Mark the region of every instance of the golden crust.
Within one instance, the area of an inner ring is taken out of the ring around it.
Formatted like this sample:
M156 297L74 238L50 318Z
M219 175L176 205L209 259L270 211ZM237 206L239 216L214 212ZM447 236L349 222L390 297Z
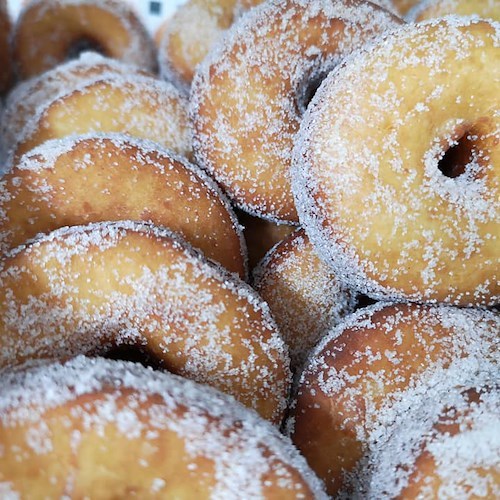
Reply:
M12 72L12 61L10 43L10 39L12 27L7 8L6 0L0 0L0 94L8 90L12 82L13 75Z
M354 294L344 289L329 269L319 258L303 229L299 229L290 235L272 249L254 271L253 286L268 304L284 339L290 349L291 365L296 371L301 369L310 351L322 337L346 315L354 311L355 301Z
M115 346L130 345L144 350L167 370L213 386L229 394L274 422L280 422L285 408L290 375L288 354L266 306L248 285L204 259L173 233L150 225L125 221L64 228L39 238L9 254L1 263L0 280L0 366L13 366L29 360L47 357L63 359L82 353L104 352Z
M290 443L284 440L277 429L218 392L172 375L149 371L138 365L100 359L91 360L80 357L67 363L42 366L3 378L2 382L8 384L8 390L3 390L0 412L0 440L2 447L0 458L0 478L2 496L14 492L23 498L36 494L44 498L127 498L134 496L141 499L176 498L251 498L324 500L325 496L318 481ZM40 380L44 381L49 397L40 399L37 394ZM22 386L23 395L15 394Z
M15 27L13 40L16 65L21 78L28 78L44 72L74 56L89 46L106 56L134 64L150 71L154 71L156 67L156 59L154 45L146 30L130 7L124 2L113 0L104 0L97 2L90 0L69 1L53 0L35 0L22 12Z
M449 303L459 305L493 305L499 301L499 244L500 144L498 140L500 95L497 91L500 74L497 23L451 17L423 23L405 26L367 51L359 54L326 81L303 119L297 144L293 171L294 191L302 222L321 257L346 277L351 286L374 298Z
M356 481L369 469L372 452L385 443L395 417L398 413L398 402L405 408L411 407L430 396L433 385L448 379L458 385L463 381L471 383L477 375L478 362L486 374L489 366L496 366L498 354L494 352L500 321L499 316L489 312L451 308L400 304L385 306L380 304L356 313L319 345L301 378L293 419L292 439L313 469L325 482L329 495L356 487Z
M100 132L114 132L123 133L139 138L151 140L183 156L189 157L191 152L191 141L187 108L187 98L171 84L143 76L103 75L66 91L57 98L40 109L34 120L24 129L10 157L18 160L21 155L48 140L62 138L72 135Z
M46 143L39 148L21 158L20 162L5 174L0 185L0 253L4 252L25 242L40 232L45 233L63 226L71 226L109 220L144 220L175 231L209 258L218 262L244 279L246 275L244 249L236 217L214 183L197 168L149 143L134 140L125 136L88 136Z
M272 220L294 222L298 221L290 184L289 171L293 141L311 90L311 80L317 83L343 58L384 31L398 26L401 21L393 15L371 3L352 0L340 0L334 3L322 1L289 0L268 2L252 10L233 26L219 46L206 58L196 74L191 91L191 112L193 119L195 157L198 163L212 174L238 207L251 213Z

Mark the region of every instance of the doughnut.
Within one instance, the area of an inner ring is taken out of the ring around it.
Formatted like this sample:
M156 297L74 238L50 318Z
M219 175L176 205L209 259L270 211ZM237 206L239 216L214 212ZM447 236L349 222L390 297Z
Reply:
M12 82L12 65L10 43L11 30L12 28L7 6L6 0L0 0L0 80L0 94L4 93L9 87Z
M65 363L45 363L1 375L2 393L0 397L0 490L3 498L27 498L35 495L45 498L231 498L327 499L322 486L293 445L270 424L222 393L170 374L157 372L133 363L80 356Z
M223 34L232 24L241 11L260 4L263 0L202 0L189 0L188 2L180 6L172 17L168 20L161 38L159 49L160 70L163 77L168 80L175 82L179 87L189 88L197 67L203 60Z
M10 149L22 132L27 123L36 115L37 109L45 103L53 100L62 92L70 88L74 87L90 78L108 73L124 75L140 74L147 76L146 72L131 65L124 64L119 61L103 57L96 53L86 52L81 54L79 58L60 65L39 76L23 82L16 86L6 99L4 117L0 132L0 137L4 136L2 148L5 153Z
M368 50L360 52L327 78L308 109L296 141L292 172L294 194L301 221L320 256L348 286L376 299L403 301L442 302L459 305L493 305L499 301L499 270L500 247L498 243L500 212L500 152L498 138L500 95L497 91L500 78L500 64L493 63L498 57L499 24L492 22L452 17L400 28Z
M145 223L126 221L97 223L61 229L42 235L6 255L0 264L0 368L12 367L27 361L42 358L64 359L79 354L99 354L124 346L141 350L156 366L219 389L259 412L263 417L278 423L285 409L290 376L288 353L266 305L250 287L230 273L207 261L174 233Z
M303 366L310 351L321 338L325 334L345 316L353 311L356 302L354 294L344 289L336 278L317 256L303 229L298 229L270 250L253 273L253 286L269 306L285 341L289 347L292 369L297 372Z
M384 446L395 416L407 412L420 400L429 396L431 387L446 382L450 387L479 378L478 372L498 375L498 333L500 329L500 315L485 310L463 309L446 306L378 303L353 314L321 341L312 354L299 382L295 404L288 425L293 441L326 486L327 492L331 495L344 493L351 498L356 492L364 497L357 485L366 481L362 478L370 472L372 454L376 448Z
M377 466L371 481L370 498L395 498L402 499L425 498L497 498L500 490L500 473L498 467L498 458L500 454L500 441L498 435L500 424L500 394L497 388L492 390L487 387L478 390L474 388L464 391L457 388L450 392L439 394L439 399L428 398L421 407L402 417L388 445L377 454ZM388 475L388 470L396 472Z
M291 159L292 143L308 100L316 85L327 72L349 53L382 32L399 25L401 21L390 13L370 3L356 0L340 0L333 3L329 0L271 0L249 11L230 29L224 39L199 67L192 85L190 107L193 122L194 150L197 163L211 173L238 207L254 215L276 221L298 222L288 174Z
M237 210L236 212L239 220L243 228L243 232L247 247L248 253L249 268L253 270L270 249L296 230L296 226L285 224L277 224L267 220L252 216L244 212Z
M104 135L74 136L66 139L49 141L24 156L0 181L0 254L20 245L40 232L45 233L63 226L71 226L110 220L141 220L166 227L181 234L183 238L229 270L245 278L246 274L244 241L235 214L215 183L199 169L184 160L158 148L156 144L119 135Z
M17 21L13 35L13 50L19 76L24 79L38 75L69 59L76 57L80 53L89 49L140 67L150 71L156 71L156 55L154 45L145 28L139 20L131 7L125 2L114 0L32 0L22 11Z
M47 140L62 138L72 135L96 132L118 132L144 139L149 139L183 156L189 157L191 153L191 136L187 108L187 98L170 83L160 81L146 76L107 74L96 77L60 93L55 99L40 107L35 117L24 129L8 156L7 166L24 154Z
M408 22L420 22L425 20L453 14L463 16L477 15L482 18L489 18L500 22L500 5L497 0L475 0L472 2L469 0L422 0L409 11L407 15Z

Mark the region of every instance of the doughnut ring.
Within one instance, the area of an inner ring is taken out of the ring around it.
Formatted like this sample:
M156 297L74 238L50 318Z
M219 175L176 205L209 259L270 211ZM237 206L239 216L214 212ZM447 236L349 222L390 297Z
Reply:
M55 0L33 0L21 13L14 30L13 41L14 56L20 78L26 79L44 72L86 50L93 50L111 58L115 58L151 71L156 70L156 54L154 45L145 28L127 3L114 0L71 0L67 1Z
M193 246L204 252L205 256L218 262L245 280L246 274L245 247L238 221L228 202L213 181L198 168L151 143L115 134L102 135L76 136L66 139L49 141L22 157L19 163L4 175L0 183L0 254L25 242L40 232L46 233L63 226L72 226L95 222L118 220L141 220L176 231Z
M27 369L4 372L1 377L2 391L0 398L0 490L4 499L11 496L28 497L35 492L45 498L126 498L132 496L139 498L265 498L327 500L322 485L290 442L273 426L222 393L168 373L155 372L138 364L80 356L66 363L38 364Z
M43 358L67 359L78 354L99 354L121 346L133 346L146 354L160 367L214 387L235 397L238 401L258 411L263 417L278 423L283 417L290 380L288 353L266 305L250 287L218 266L207 261L172 232L145 223L122 221L99 223L59 229L47 235L42 235L9 253L0 264L0 367L12 367L27 361Z
M444 302L457 305L494 305L499 301L500 222L500 152L498 131L500 127L500 95L497 91L500 80L500 64L484 64L485 59L498 60L499 23L463 18L444 18L439 20L402 27L366 51L359 53L327 78L308 109L297 137L292 172L294 194L301 221L319 254L350 287L376 299L409 300L423 302Z
M254 215L272 220L294 222L298 221L290 184L289 171L293 141L311 93L324 76L346 56L381 33L400 24L401 20L372 3L354 0L339 0L333 3L328 0L271 0L249 11L230 29L222 41L200 66L192 85L190 106L193 121L195 161L212 175L238 207Z
M406 304L387 305L379 303L353 314L321 341L311 356L300 380L295 407L291 416L291 433L293 441L325 484L329 495L341 494L352 495L364 481L363 475L369 473L375 451L385 445L397 415L407 412L417 402L425 399L432 387L446 380L451 386L470 382L481 372L498 375L498 362L497 337L500 330L500 315L485 310L463 309L446 306L430 306Z

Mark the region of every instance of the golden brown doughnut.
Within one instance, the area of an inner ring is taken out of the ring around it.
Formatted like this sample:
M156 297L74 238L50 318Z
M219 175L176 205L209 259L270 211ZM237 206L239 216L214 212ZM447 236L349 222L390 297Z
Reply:
M500 424L500 394L497 388L482 387L465 390L458 387L440 391L433 390L420 406L400 416L398 424L387 445L380 449L375 459L376 466L369 488L369 498L394 498L407 500L420 498L433 499L463 499L497 498L500 487L500 473L497 460L500 455L500 441L498 431ZM498 384L498 372L495 380L491 381L493 385Z
M131 7L125 2L114 0L32 0L22 11L15 26L13 39L15 59L19 75L23 78L33 77L89 49L143 68L149 71L154 71L156 67L156 55L154 45L145 28L139 20Z
M139 75L131 75L127 76L108 73L86 81L79 85L63 91L53 100L40 107L33 121L25 127L9 155L8 164L30 150L48 140L63 138L71 135L101 132L116 132L154 141L178 154L189 157L191 153L191 136L187 108L187 98L170 83Z
M227 393L273 422L280 422L285 409L290 376L288 353L266 305L248 285L204 258L174 233L145 223L121 221L63 228L39 237L9 253L0 263L0 367L11 367L33 359L46 358L66 359L77 354L102 353L118 346L133 346L149 355L160 367L214 387Z
M348 285L376 299L410 300L430 302L446 302L458 305L493 305L499 302L500 222L500 144L498 140L500 97L500 66L498 46L499 23L452 17L402 27L368 50L360 52L324 82L307 111L297 138L292 172L294 192L302 223L319 254Z
M396 416L407 411L430 392L430 388L445 382L451 386L470 382L481 372L498 374L499 353L496 347L500 323L500 315L488 311L438 306L412 305L408 304L386 305L380 303L353 314L318 345L300 379L296 403L291 419L292 439L319 477L324 480L329 494L333 495L341 491L349 495L357 493L372 465L372 455L377 448L384 445Z
M194 125L194 147L197 163L211 173L238 207L254 215L273 220L294 222L298 221L290 184L289 171L293 141L314 86L343 58L381 33L399 25L401 20L374 4L360 0L339 0L333 3L329 0L271 0L249 11L230 29L222 41L200 66L192 85L190 107Z
M57 66L43 74L21 83L14 88L7 97L0 132L0 137L3 142L2 148L4 152L9 151L17 140L27 123L36 115L37 109L45 103L53 100L62 92L67 91L80 84L99 75L113 74L128 75L140 74L147 76L146 72L134 66L125 64L119 61L103 57L95 53L85 52L79 58Z
M233 23L242 10L246 10L262 2L262 0L233 0L189 0L185 4L181 5L166 25L160 42L159 53L160 67L162 74L166 79L174 82L183 87L189 88L197 67L203 60L222 35Z
M141 220L176 231L193 246L200 249L207 257L218 262L244 279L246 275L245 246L237 219L229 204L214 182L198 168L151 143L116 134L80 136L46 142L23 157L2 179L0 188L0 255L40 233L45 233L60 227L112 220Z
M500 3L496 0L423 0L418 3L408 12L407 17L408 21L413 22L420 22L429 19L450 15L468 16L473 15L477 15L482 18L489 18L500 22Z
M4 93L10 86L12 82L12 58L10 44L10 38L12 26L7 7L6 0L0 0L0 94Z
M342 287L338 280L318 257L303 229L299 229L271 249L253 272L253 286L269 306L281 333L290 350L291 366L296 371L302 368L310 351L323 336L345 316L353 311L356 302L355 295Z
M152 499L253 498L326 500L322 486L293 445L272 426L222 393L170 374L154 372L136 364L100 359L89 359L80 356L66 363L41 364L22 371L4 372L1 377L2 391L0 398L0 491L2 498L131 498Z

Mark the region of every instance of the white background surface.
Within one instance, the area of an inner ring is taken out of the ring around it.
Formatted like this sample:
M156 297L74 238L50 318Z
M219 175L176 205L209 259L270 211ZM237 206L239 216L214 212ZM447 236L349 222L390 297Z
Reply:
M159 16L150 13L150 6L151 0L121 0L132 4L139 15L152 34L154 33L161 23L166 19L171 16L177 7L188 0L153 0L160 3L162 12ZM8 0L9 6L13 19L17 18L23 4L26 3L26 0Z

